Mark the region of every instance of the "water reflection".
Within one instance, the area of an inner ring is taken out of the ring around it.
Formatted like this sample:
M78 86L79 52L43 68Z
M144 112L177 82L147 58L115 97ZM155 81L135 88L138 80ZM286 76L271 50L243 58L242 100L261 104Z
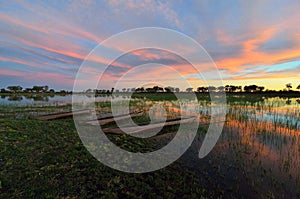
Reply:
M23 97L21 96L10 95L9 97L8 95L8 101L19 101L23 100Z
M19 106L28 106L40 104L41 105L62 105L71 104L72 102L72 95L58 95L52 94L46 95L30 94L22 96L23 95L1 95L0 102L1 105L16 104ZM130 96L118 96L102 95L100 96L96 96L95 99L96 102L101 102L113 100L125 100L130 99ZM77 94L75 98L75 102L82 103L91 103L93 100L93 95Z

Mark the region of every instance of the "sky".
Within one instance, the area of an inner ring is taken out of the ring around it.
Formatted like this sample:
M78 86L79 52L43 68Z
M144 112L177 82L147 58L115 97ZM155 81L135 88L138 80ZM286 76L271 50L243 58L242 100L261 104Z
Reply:
M151 27L167 28L184 34L196 41L205 49L215 64L220 74L224 84L245 85L256 84L271 89L280 90L285 88L285 84L291 83L294 89L300 84L300 1L259 0L255 1L219 1L215 0L191 1L149 1L118 0L104 1L22 1L13 0L9 1L0 1L0 88L12 85L20 85L24 87L31 87L35 85L47 85L51 88L72 90L77 72L94 48L102 44L113 35L136 28ZM86 81L96 81L100 78L99 88L107 88L116 87L116 82L122 78L122 86L131 87L130 81L147 80L151 83L182 87L186 84L181 83L176 85L178 81L189 81L190 85L195 88L204 84L189 62L174 53L155 49L141 49L130 52L124 52L125 47L137 42L133 39L120 42L107 52L116 51L125 53L112 63L108 62L104 55L98 54L94 57L88 58L96 63L109 65L108 69L104 71L100 68L85 68L86 80L79 83L85 84ZM177 45L174 41L172 48L194 54L188 46ZM203 74L209 76L210 70L204 63L198 63L203 70ZM159 82L160 79L168 80Z

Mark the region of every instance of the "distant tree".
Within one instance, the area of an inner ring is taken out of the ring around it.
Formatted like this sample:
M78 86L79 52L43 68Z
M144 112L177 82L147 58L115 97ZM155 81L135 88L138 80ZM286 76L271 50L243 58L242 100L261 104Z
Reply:
M287 85L286 83L286 87L289 92L292 87L291 83L288 83Z
M163 92L163 88L158 86L154 86L153 88L154 92Z
M170 86L166 87L163 89L167 92L174 92L175 90L175 88Z
M247 92L256 92L258 90L258 86L256 85L252 85L248 86L244 86L244 91Z
M260 86L256 88L261 92L266 88L262 86Z
M193 88L189 87L191 88L187 88L186 91L187 92L193 92Z
M38 93L44 90L44 86L33 86L32 90Z
M44 92L47 92L49 88L46 84L43 89Z
M197 90L197 92L207 92L208 91L208 87L198 87Z
M241 92L242 90L242 86L228 85L225 86L225 91L228 92Z
M113 93L114 89L114 87L111 88L111 93Z
M136 87L135 92L144 92L145 91L144 87L139 87L141 88L137 88Z
M23 92L27 93L31 93L32 92L32 88L27 88L23 90L25 91Z
M87 88L86 93L92 93L94 91L92 89L88 89ZM62 91L62 90L61 89L61 91Z
M126 88L123 88L122 91L125 92L126 92Z
M7 89L11 92L18 92L22 91L23 88L20 86L8 86Z
M181 90L179 88L175 88L175 92L179 92Z
M149 92L154 92L153 88L146 88L146 91Z
M237 86L237 92L242 92L242 86Z
M230 87L231 86L227 85L225 87L225 92L230 92Z
M54 93L56 91L54 89L50 89L49 91L50 93Z
M6 93L7 92L3 87L0 91L2 93Z
M296 89L300 90L300 84L299 84Z
M220 86L216 89L218 89L218 91L223 92L221 91L225 91L225 87L224 86Z
M165 92L171 92L170 88L168 87L166 87L164 88Z

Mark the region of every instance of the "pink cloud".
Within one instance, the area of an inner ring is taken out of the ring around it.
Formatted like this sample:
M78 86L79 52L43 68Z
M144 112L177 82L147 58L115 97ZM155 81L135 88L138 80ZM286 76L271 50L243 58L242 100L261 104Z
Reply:
M39 65L33 62L29 62L24 60L19 59L15 59L3 57L0 57L0 61L9 62L11 62L24 65L38 68L44 68Z
M7 70L0 69L0 75L13 76L21 77L24 76L24 73L19 72L15 71Z

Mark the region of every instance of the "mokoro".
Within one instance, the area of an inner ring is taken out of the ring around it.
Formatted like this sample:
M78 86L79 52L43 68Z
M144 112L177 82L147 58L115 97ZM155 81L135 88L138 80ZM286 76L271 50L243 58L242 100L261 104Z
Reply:
M95 126L96 125L102 125L110 123L115 121L119 121L125 119L132 118L140 116L142 116L143 112L141 111L139 112L131 112L128 114L123 114L114 116L111 114L103 115L96 120L87 121L86 124Z
M103 132L107 134L124 134L123 130L124 131L128 133L126 134L135 134L144 132L148 131L153 130L167 126L175 125L180 124L184 124L193 122L198 118L196 117L188 117L184 118L179 118L167 120L166 122L162 122L150 124L148 125L144 124L140 126L128 127L126 127L122 128L122 130L119 128L112 128L114 129L109 128L103 129Z
M78 115L91 113L90 112L90 110L79 110L77 111L63 112L50 114L38 116L36 117L34 117L34 119L41 120L50 120L61 119L71 117L74 115Z

